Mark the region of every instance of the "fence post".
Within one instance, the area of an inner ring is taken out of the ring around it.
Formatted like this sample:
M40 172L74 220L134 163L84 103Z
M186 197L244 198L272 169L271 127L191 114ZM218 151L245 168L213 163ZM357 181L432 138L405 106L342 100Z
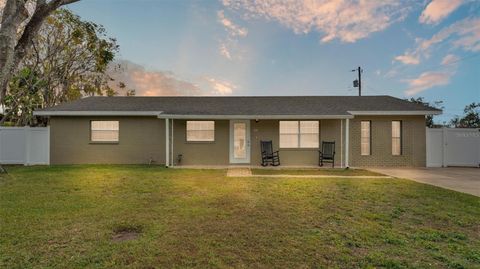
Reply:
M47 164L50 165L50 126L45 127L47 128L47 134Z
M24 165L27 166L30 164L30 137L31 131L29 126L24 126L26 127L23 127L25 134L25 160Z
M448 129L445 127L443 127L442 130L442 163L442 167L447 167L447 133Z

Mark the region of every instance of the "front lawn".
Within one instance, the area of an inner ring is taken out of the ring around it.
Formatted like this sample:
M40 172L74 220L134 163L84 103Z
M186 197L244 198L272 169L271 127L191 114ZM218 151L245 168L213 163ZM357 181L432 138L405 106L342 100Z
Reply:
M472 268L480 266L480 198L410 181L397 179L285 178L226 178L224 170L166 169L156 166L59 166L55 167L8 167L9 175L0 175L0 268L43 268L47 267L68 268L109 268L236 267L272 268L331 267L345 268L360 267L375 267Z

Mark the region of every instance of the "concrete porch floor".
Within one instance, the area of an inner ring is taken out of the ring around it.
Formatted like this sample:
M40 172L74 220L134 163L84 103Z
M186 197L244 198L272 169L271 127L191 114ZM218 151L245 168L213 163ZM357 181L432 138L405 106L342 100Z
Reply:
M333 168L329 165L321 167L319 166L281 166L283 165L277 166L264 166L266 167L259 165L180 165L176 166L170 166L170 168L175 168L198 169L229 169L236 168L259 169L273 169L277 170L288 169L331 169ZM335 166L334 169L343 169L346 167ZM350 167L349 169L356 169L358 168L354 168Z

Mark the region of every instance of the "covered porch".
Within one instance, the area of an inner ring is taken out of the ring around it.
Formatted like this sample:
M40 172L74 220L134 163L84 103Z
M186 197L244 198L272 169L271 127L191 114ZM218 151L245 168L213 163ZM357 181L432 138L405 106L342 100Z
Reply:
M319 152L323 142L335 142L335 151L334 164L336 168L342 168L349 167L349 135L349 122L353 115L325 116L319 115L297 116L281 115L271 116L199 115L162 115L157 116L165 121L165 151L166 165L170 167L211 168L244 167L256 168L261 167L262 159L261 141L272 141L273 151L278 151L280 159L280 168L306 168L319 167ZM332 165L329 163L324 166L330 169ZM267 168L274 168L272 165Z

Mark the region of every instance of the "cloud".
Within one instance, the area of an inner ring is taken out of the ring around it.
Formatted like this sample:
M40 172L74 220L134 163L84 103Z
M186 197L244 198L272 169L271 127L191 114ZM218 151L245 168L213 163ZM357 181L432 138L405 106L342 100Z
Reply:
M232 22L233 21L226 17L224 12L225 11L221 10L217 12L217 17L219 22L224 28L227 33L227 37L220 41L219 48L219 53L226 58L230 60L234 59L231 51L238 50L238 39L248 36L248 29L240 26ZM241 58L242 57L238 56L234 58Z
M237 86L231 83L226 81L222 81L212 78L206 77L205 79L209 82L212 88L214 89L213 94L218 95L229 95L233 93L233 90L237 88Z
M234 90L239 87L227 81L209 77L202 77L195 83L187 81L177 78L173 72L163 71L148 70L144 67L128 60L118 60L110 66L108 73L114 80L110 82L110 86L119 92L120 96L126 94L118 87L118 83L122 82L126 84L126 90L135 89L137 96L177 96L186 95L190 96L201 95L227 95L232 94Z
M228 47L226 43L225 42L221 42L219 46L219 50L221 55L230 60L232 59L232 56Z
M458 56L451 54L449 54L445 56L442 60L441 64L444 65L450 65L455 63L459 61L459 57L456 57Z
M451 45L452 48L466 50L464 51L476 52L480 51L480 18L465 18L441 29L429 39L417 38L415 41L415 47L406 51L405 54L395 57L394 60L401 62L404 64L419 64L423 58L428 58L432 50L436 47L446 42Z
M248 32L248 30L233 23L230 19L226 18L223 10L221 10L217 12L218 19L219 21L225 28L228 31L229 35L234 37L236 36L243 37L247 36Z
M464 50L473 52L480 51L480 18L467 18L456 22L449 26L442 29L430 38L425 40L419 39L419 49L423 51L430 49L431 47L444 41L450 38L452 43L455 47L464 49Z
M404 64L412 65L416 65L420 63L420 62L419 58L413 55L407 54L403 55L397 56L394 58L396 61L402 62Z
M270 0L255 1L245 0L223 0L223 5L230 9L241 13L247 18L261 18L277 22L299 34L305 34L315 31L323 33L321 42L327 42L338 39L344 42L352 43L367 37L372 33L384 30L393 23L403 20L416 3L413 1L403 1L387 0L383 1L329 0L286 0L282 1Z
M409 84L409 88L405 92L406 95L411 96L417 94L433 87L439 86L443 86L449 84L451 78L455 72L451 71L438 71L434 72L431 71L420 74L417 78L405 80Z
M463 0L432 0L426 7L421 14L419 18L419 22L426 24L435 24L439 22L450 14L454 11L461 5L466 2Z
M400 61L405 64L408 64L407 58L412 63L416 61L412 59L418 59L418 64L422 59L430 57L432 51L442 45L448 46L450 50L456 49L460 49L465 51L476 52L480 51L480 18L473 18L469 17L458 21L441 29L430 38L425 39L419 38L416 39L416 47L408 50L404 55L395 57L395 60ZM417 78L403 80L408 83L409 87L405 92L406 95L414 95L434 87L447 85L455 74L458 67L457 63L460 59L455 55L450 53L443 57L441 61L444 70L423 72Z
M135 89L136 95L143 96L164 96L187 95L202 95L202 91L199 87L192 83L178 79L172 72L168 72L148 70L144 67L127 60L119 60L109 69L109 75L115 80L112 81L110 86L118 90L117 84L120 82L124 82L128 89ZM118 93L122 95L125 93Z

